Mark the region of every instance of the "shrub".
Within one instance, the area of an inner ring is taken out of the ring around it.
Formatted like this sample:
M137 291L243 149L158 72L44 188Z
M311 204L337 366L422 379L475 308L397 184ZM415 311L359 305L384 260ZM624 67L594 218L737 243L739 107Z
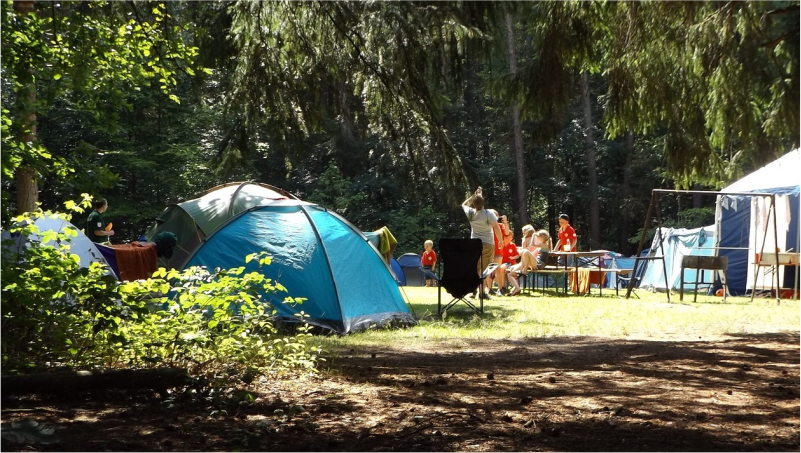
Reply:
M40 232L34 223L37 218L55 214L39 212L15 219L17 223L8 230L13 235L21 235L20 240L29 244L18 253L7 253L14 241L4 241L4 252L2 256L2 364L5 371L32 371L50 367L97 363L96 344L119 340L122 317L131 311L122 305L116 280L100 263L93 263L88 267L80 267L78 256L70 253L71 240L78 235L76 230L68 229L63 232Z
M33 222L42 212L19 218L9 232L24 236L30 244L18 253L2 253L2 364L5 372L26 373L59 366L75 368L143 368L169 366L186 368L190 374L214 383L238 381L248 382L258 374L274 374L289 370L313 371L319 355L307 347L306 340L310 335L302 311L298 318L302 326L292 335L280 334L273 323L272 299L286 289L257 272L245 272L245 267L211 272L203 268L193 268L182 272L159 269L151 279L119 284L99 262L80 268L78 257L70 253L70 240L77 232L39 232ZM256 261L261 266L270 265L270 257L261 254L246 257L246 262ZM300 299L285 297L277 303L302 303Z
M273 323L275 312L265 297L286 289L257 272L245 273L244 267L210 272L204 268L194 267L182 272L159 270L152 279L141 283L134 282L122 284L122 293L128 305L147 308L148 312L142 315L140 310L131 311L136 321L126 324L125 336L131 342L119 358L130 366L142 367L157 364L187 368L192 375L210 379L240 379L247 382L256 375L278 373L287 370L313 371L317 360L317 353L308 349L305 341L310 335L307 325L303 324L294 335L280 334ZM259 259L260 266L269 264L269 257L252 255L247 260ZM302 300L285 297L282 303L300 303ZM305 316L301 313L299 321Z

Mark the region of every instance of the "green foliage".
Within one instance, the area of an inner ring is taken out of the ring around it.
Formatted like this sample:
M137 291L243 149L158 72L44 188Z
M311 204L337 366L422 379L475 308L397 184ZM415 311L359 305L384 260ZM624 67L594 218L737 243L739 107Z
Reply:
M661 226L664 228L685 228L689 229L705 227L714 224L715 207L702 207L700 208L689 208L678 212L675 216L669 215L661 219ZM654 226L648 229L645 236L644 248L648 248L654 239L656 232L656 219L651 219ZM632 244L639 244L642 233L642 228L640 228L635 235L629 238L628 242Z
M665 151L671 166L671 172L683 187L695 182L714 184L736 177L738 164L744 161L768 162L790 147L799 145L798 2L613 2L605 9L604 74L609 83L605 116L608 134L614 136L633 131L646 134L666 128Z
M423 206L418 210L402 209L391 214L388 219L388 224L399 244L394 255L398 256L404 253L411 253L422 254L425 240L431 239L436 246L440 238L450 235L441 226L447 222L444 214L436 211L430 206Z
M120 341L122 317L131 311L121 303L116 280L101 264L93 263L87 267L81 267L77 255L70 254L70 240L77 236L77 231L67 229L63 233L39 232L33 222L39 217L53 214L38 212L29 217L15 219L18 223L7 231L27 239L30 245L17 254L5 250L2 255L2 362L5 372L33 370L50 367L94 364L103 359L100 345ZM13 244L3 244L9 248Z
M354 193L352 189L353 183L349 180L344 178L338 167L332 163L325 170L319 177L317 188L311 193L308 199L310 201L327 207L337 212L342 215L345 215L356 206L363 202L367 197L362 193Z
M312 372L319 358L305 343L310 335L303 311L298 316L298 327L294 334L281 333L274 324L271 303L299 304L304 300L287 296L280 302L273 302L275 293L287 290L258 272L245 273L245 267L211 272L198 267L181 272L159 269L151 279L120 284L99 262L81 268L78 257L69 252L70 239L78 234L71 229L64 232L39 232L32 222L43 213L20 219L8 232L28 237L30 245L17 254L6 250L2 255L2 365L6 372L24 372L63 366L78 368L109 367L145 368L163 366L184 367L201 382L214 386L235 382L248 382L256 376L293 370ZM263 253L247 257L246 262L256 261L259 266L270 265L271 258ZM87 196L79 206L69 202L70 207L79 210L90 205ZM11 248L13 240L3 246Z
M35 169L37 173L60 182L71 183L78 168L79 177L96 172L92 162L79 149L86 143L91 143L88 148L96 152L99 144L89 142L85 136L73 137L69 147L48 150L37 137L47 125L46 116L51 106L67 99L71 116L86 114L109 130L114 130L119 124L121 112L132 109L129 94L150 85L171 103L179 102L175 89L180 76L194 76L193 62L198 50L184 43L185 24L177 23L169 11L173 5L156 2L22 2L2 1L2 80L4 92L2 116L3 132L3 177L8 180L21 165ZM98 167L102 176L91 180L107 187L114 182L113 175L104 174L102 165ZM15 11L17 5L32 4L33 12ZM83 185L78 191L98 192L94 188ZM83 135L88 131L78 127ZM78 195L70 192L66 197Z
M281 334L273 323L274 310L270 310L270 294L285 290L281 285L273 282L257 272L245 273L244 267L227 270L216 269L213 273L201 268L192 268L182 272L161 269L150 279L142 283L130 282L122 284L121 292L127 305L150 309L145 313L138 312L124 328L128 343L116 359L120 364L137 367L145 367L157 364L188 368L191 375L212 381L237 380L248 382L253 376L290 370L313 371L317 358L317 354L306 347L306 339L311 335L304 323L295 335ZM269 257L250 256L247 260L258 259L261 265L269 265ZM301 304L301 299L285 297L283 303ZM305 316L301 312L298 321L302 322Z
M229 58L226 68L232 75L228 82L230 94L226 107L242 120L234 124L243 131L237 135L255 137L257 129L269 131L273 140L279 144L322 130L335 122L344 133L339 152L348 151L348 145L361 134L373 136L387 144L395 161L410 160L415 174L424 175L423 160L430 160L439 170L437 177L449 195L467 185L460 163L461 159L442 126L442 108L451 102L440 88L453 80L442 76L441 61L459 67L462 40L481 33L467 22L461 4L421 5L409 2L236 2L229 10L233 58ZM253 148L240 145L226 147L228 154L245 156Z

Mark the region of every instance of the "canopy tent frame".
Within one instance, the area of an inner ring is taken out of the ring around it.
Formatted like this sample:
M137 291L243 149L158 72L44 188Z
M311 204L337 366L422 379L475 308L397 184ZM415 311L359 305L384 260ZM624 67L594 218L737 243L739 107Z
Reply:
M660 197L667 194L690 195L742 196L749 197L765 197L770 199L770 215L772 215L773 224L774 244L778 244L778 232L776 214L774 207L776 203L775 194L762 192L731 192L696 190L656 189L652 189L651 198L645 219L632 273L636 274L640 261L661 260L665 279L667 281L667 268L664 256L664 247L660 236L660 246L662 250L662 256L644 257L639 256L643 249L648 228L651 221L652 213L656 212L657 234L661 234L662 221L658 207ZM775 271L776 287L776 301L780 303L779 273ZM627 288L626 299L629 299L634 287L635 281L631 278ZM764 256L765 241L767 230L765 231L759 256ZM774 247L775 258L777 263L779 262L779 249ZM670 289L666 288L667 301L670 302ZM752 301L755 292L752 288ZM755 272L759 272L757 266Z

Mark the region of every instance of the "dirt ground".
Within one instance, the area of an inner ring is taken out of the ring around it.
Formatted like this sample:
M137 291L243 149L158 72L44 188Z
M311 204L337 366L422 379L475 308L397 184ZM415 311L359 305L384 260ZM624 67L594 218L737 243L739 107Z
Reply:
M799 334L795 333L733 336L714 340L690 339L615 340L582 337L465 343L440 350L404 344L390 350L343 350L325 364L330 368L321 376L252 383L255 400L249 401L235 391L210 401L190 401L148 393L98 392L58 396L25 397L3 402L3 451L544 451L799 451ZM14 422L38 434L20 435Z

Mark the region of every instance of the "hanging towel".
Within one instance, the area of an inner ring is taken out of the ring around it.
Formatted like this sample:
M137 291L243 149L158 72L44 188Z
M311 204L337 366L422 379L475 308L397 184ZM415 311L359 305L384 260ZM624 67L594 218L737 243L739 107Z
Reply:
M388 228L385 226L374 232L380 237L379 246L379 251L386 262L389 263L395 248L397 244L397 241Z
M147 243L134 242L127 244L115 245L110 246L115 250L116 259L119 270L119 276L120 280L127 281L150 278L154 272L158 269L157 262L157 252L155 243Z
M578 268L577 271L576 278L573 279L573 285L572 283L574 293L585 293L589 292L590 284L590 268Z

